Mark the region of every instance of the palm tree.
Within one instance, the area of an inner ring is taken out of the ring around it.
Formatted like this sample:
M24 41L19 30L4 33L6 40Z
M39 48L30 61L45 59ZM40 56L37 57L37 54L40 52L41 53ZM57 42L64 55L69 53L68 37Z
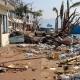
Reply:
M30 12L29 11L28 5L24 5L23 7L23 11L25 14L26 17L26 13Z
M53 11L55 11L57 15L55 22L55 32L58 33L58 12L57 7L56 9L54 6Z
M40 10L33 12L34 19L34 21L35 19L34 24L35 29L33 30L37 30L38 29L40 24L39 25L40 19L39 19L42 15L42 10Z
M38 11L33 12L34 18L36 18L42 16L42 10L38 10Z
M20 6L15 9L16 15L19 17L24 18L22 17L27 15L26 14L30 12L30 11L27 4L23 5L25 4L20 4Z
M23 18L23 10L24 12L23 8L23 4L19 4L21 5L15 9L15 11L16 15L20 18Z
M27 23L29 20L29 15L28 14L30 10L29 9L27 4L23 6L23 12L25 15L23 16L27 19Z
M69 1L70 0L67 0L67 9L68 10L64 11L64 5L62 1L62 3L60 11L61 24L61 28L63 26L63 27L59 34L61 34L65 32L66 31L70 30L70 28L72 25L72 23L76 16L79 16L76 14L76 10L74 10L74 11L71 15L70 12L71 7L72 8L80 5L80 2L77 2L70 6ZM79 19L78 19L76 20L75 20L74 24L78 23ZM56 8L54 8L54 10L58 15L58 12ZM63 14L64 14L64 15L63 16ZM58 17L58 16L57 15L57 17ZM62 25L62 24L63 24L64 25Z
M55 28L58 28L58 20L59 16L60 16L61 19L61 27L64 27L60 30L62 31L60 31L53 37L59 37L59 36L64 38L65 37L70 34L70 30L73 26L73 23L75 26L78 22L79 23L80 18L79 16L77 20L75 20L76 16L78 16L80 15L76 14L76 8L72 14L70 14L70 9L74 7L76 7L80 5L80 2L77 2L70 6L69 1L70 0L67 0L67 10L64 10L64 5L62 1L62 3L60 11L60 14L61 15L58 15L58 10L55 8L53 8L53 11L55 11L57 15L56 21ZM62 44L58 44L57 46L61 45ZM56 26L56 24L57 24L57 25ZM56 46L56 45L55 44L55 46Z

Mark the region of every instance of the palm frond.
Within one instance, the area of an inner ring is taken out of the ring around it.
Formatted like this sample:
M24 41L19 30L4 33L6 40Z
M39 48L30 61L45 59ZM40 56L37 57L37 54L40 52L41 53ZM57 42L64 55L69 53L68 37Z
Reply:
M71 8L80 6L80 2L77 2L72 5L69 7Z
M76 8L73 13L69 16L69 20L74 14L75 16L76 10Z
M61 20L63 18L64 6L63 1L60 9L60 14Z
M54 11L57 13L58 13L58 11L56 7L54 7L53 10Z
M69 4L69 0L67 0L67 18L69 19L70 8Z

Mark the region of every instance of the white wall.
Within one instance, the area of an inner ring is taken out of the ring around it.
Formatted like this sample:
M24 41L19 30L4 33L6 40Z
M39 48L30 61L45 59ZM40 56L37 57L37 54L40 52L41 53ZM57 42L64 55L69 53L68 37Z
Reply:
M7 34L2 34L1 43L2 48L3 47L9 44L9 33L5 33Z
M5 46L9 44L9 33L7 32L6 34L6 31L3 35L3 22L1 22L0 27L0 46ZM8 14L8 10L14 10L14 6L13 6L10 4L8 2L6 6L3 0L0 0L0 15L4 15L8 16L7 12ZM2 18L1 21L3 21ZM7 24L8 26L10 25L8 24Z
M1 29L0 36L1 34L0 39L1 39L0 42L0 47L3 47L9 44L9 33L8 32L3 34L3 18L0 20L2 21L0 27ZM4 14L0 14L1 16L4 15ZM7 15L7 11L5 14L6 15ZM6 27L8 25L7 23Z

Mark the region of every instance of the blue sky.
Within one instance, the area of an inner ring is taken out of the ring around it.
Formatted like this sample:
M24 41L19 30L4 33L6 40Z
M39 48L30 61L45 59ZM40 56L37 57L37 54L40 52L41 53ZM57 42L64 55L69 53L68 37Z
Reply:
M65 1L67 0L23 0L23 2L28 3L32 3L34 5L32 5L35 10L39 10L39 9L43 10L43 18L48 19L56 18L55 17L55 13L52 11L53 7L57 7L59 9L62 1L66 2ZM72 3L76 2L80 1L80 0L71 0L72 2L70 3L74 2Z

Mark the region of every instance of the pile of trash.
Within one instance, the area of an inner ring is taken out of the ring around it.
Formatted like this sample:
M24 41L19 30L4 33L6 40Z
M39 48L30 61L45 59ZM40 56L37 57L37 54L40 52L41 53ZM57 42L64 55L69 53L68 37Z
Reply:
M0 66L0 73L6 72L9 71L24 71L28 69L29 67L26 65L21 67L20 65L19 67L14 65L15 64L11 64L8 66Z
M53 44L52 46L47 44L43 44L39 43L40 44L18 44L15 46L22 48L27 48L27 52L26 50L25 55L27 57L33 57L35 55L39 55L43 54L47 55L52 53L54 49L55 46Z
M60 79L63 80L80 80L80 73L75 73L77 74L69 74L67 75L63 74L57 77Z
M51 45L39 43L41 44L37 45L37 46L39 49L48 50L54 49L55 45Z

